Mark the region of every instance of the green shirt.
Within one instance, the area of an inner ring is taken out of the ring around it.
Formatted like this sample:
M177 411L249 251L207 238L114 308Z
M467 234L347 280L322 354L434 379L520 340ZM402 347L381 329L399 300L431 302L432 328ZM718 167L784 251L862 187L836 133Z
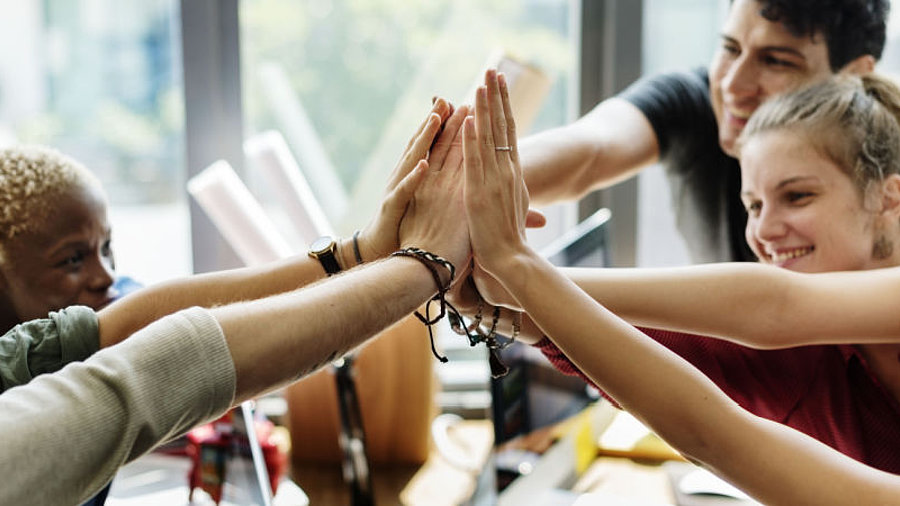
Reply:
M48 318L34 320L17 325L0 337L0 394L13 387L27 383L40 374L55 372L71 362L84 360L99 350L99 326L97 314L90 308L82 306L73 306L49 314Z

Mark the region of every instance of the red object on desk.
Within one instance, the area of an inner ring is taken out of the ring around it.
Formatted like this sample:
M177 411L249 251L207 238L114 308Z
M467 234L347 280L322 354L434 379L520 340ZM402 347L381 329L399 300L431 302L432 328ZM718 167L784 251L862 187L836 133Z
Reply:
M237 450L236 446L238 442L234 436L233 409L217 420L191 430L187 435L188 445L186 450L193 463L188 476L189 486L189 501L192 500L194 490L199 487L211 496L218 505L222 498L228 458ZM272 436L274 425L270 421L256 419L253 424L259 441L269 478L271 490L274 496L286 466L287 456L274 442Z

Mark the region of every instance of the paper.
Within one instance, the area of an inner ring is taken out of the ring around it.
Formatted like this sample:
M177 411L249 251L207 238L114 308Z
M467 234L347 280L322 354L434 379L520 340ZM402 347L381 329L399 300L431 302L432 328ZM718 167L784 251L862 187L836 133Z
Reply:
M188 191L208 215L222 235L246 265L255 265L286 257L292 254L291 248L275 227L262 208L227 162L220 159L189 180L187 184Z
M752 499L743 492L705 469L700 468L692 471L683 476L678 483L678 487L680 491L686 494L714 494L744 500L750 500Z
M259 171L278 200L291 223L295 228L303 244L311 244L316 238L327 235L332 236L336 235L326 215L291 152L283 136L278 131L265 131L245 141L244 150L250 166Z

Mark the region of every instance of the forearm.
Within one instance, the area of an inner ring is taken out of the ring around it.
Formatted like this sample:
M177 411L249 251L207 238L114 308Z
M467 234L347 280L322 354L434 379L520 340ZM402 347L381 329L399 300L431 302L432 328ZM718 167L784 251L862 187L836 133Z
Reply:
M575 200L587 194L590 188L586 188L582 182L589 174L595 157L596 146L591 145L589 141L578 136L578 126L572 124L538 133L520 140L519 148L523 172L532 205L538 207L566 201Z
M297 256L259 266L235 269L185 277L160 283L135 292L121 299L100 312L100 342L101 348L117 343L153 321L182 309L194 306L210 307L265 297L293 290L325 277L325 272L319 262L305 255Z
M897 481L885 483L886 474L868 468L793 430L753 416L739 407L706 377L681 358L648 338L598 305L567 280L553 273L553 268L542 260L535 260L516 270L518 280L507 286L547 335L600 387L685 455L714 469L754 496L772 504L825 504L846 502L848 491L857 494L862 484L877 486L880 494L897 490ZM807 486L812 478L827 480L822 493Z
M254 301L213 309L213 313L222 326L233 357L238 378L237 394L238 400L251 397L310 373L345 353L413 311L437 292L437 287L429 271L415 259L394 257L346 273L310 287L259 301Z
M522 168L532 205L538 207L557 202L577 199L598 188L606 187L631 177L658 158L658 147L655 132L643 113L632 104L624 99L612 98L601 103L588 114L571 124L529 136L518 143Z
M506 274L501 279L504 285L529 314L537 326L592 380L626 409L650 422L654 420L670 421L671 427L688 429L697 425L698 414L727 399L711 382L674 353L659 345L592 299L545 260L532 256L526 261L512 262L515 274ZM659 433L681 448L702 446L702 433L679 432L668 434ZM679 385L672 391L659 387L664 378L667 385L677 378Z
M882 342L896 341L900 335L900 325L889 301L896 300L900 269L843 273L803 274L760 264L746 263L730 263L654 269L564 269L565 273L581 288L611 311L634 325L714 336L754 348L780 348L811 344Z
M812 504L821 505L868 504L893 504L900 495L900 477L869 467L806 435L780 423L754 416L736 407L732 412L707 416L704 428L710 436L710 446L704 449L702 461L718 474L741 488L764 504L781 505Z

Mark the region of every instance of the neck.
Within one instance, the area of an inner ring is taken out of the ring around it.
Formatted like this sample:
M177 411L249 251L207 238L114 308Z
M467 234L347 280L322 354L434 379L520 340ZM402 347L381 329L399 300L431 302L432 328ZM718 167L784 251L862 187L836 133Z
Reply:
M0 295L0 333L5 333L21 322L17 314L13 309L11 304L5 299L5 295Z

